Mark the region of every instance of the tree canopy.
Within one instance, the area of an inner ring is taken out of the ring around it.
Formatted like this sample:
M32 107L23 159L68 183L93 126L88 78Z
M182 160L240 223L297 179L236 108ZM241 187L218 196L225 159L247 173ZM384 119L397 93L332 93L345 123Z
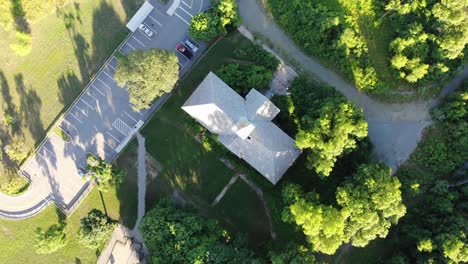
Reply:
M245 240L240 237L235 237L231 235L226 231L219 227L216 221L203 218L194 213L182 209L178 209L172 202L166 200L162 200L150 211L146 214L141 223L140 228L143 238L152 258L152 263L251 263L252 259L252 253L247 249Z
M353 149L357 146L357 141L367 136L367 123L364 119L362 110L358 109L339 93L332 91L332 88L326 87L311 87L308 81L305 77L298 77L291 85L291 91L296 113L299 123L299 130L296 136L296 144L299 148L309 150L308 155L308 166L315 169L317 173L324 176L328 176L331 172L338 157L343 154Z
M161 49L150 49L148 50L136 50L131 52L125 57L120 59L116 69L115 78L118 85L127 89L129 93L131 102L135 110L148 109L156 98L172 90L179 77L179 73L178 58L174 52Z
M292 184L286 185L283 189L283 198L287 206L284 210L282 218L285 222L294 223L300 227L311 245L312 251L328 254L334 254L341 245L350 241L353 246L365 247L369 242L378 237L386 237L391 224L396 224L405 213L405 207L402 202L399 179L395 177L391 177L389 168L379 162L361 165L354 176L336 190L336 201L338 206L326 205L321 202L319 195L314 192L304 194L300 186Z
M36 242L34 246L36 253L41 254L49 254L54 252L64 247L67 243L67 237L64 231L64 225L51 225L48 229L44 231L40 228L36 228Z
M238 14L237 8L237 4L236 0L215 0L213 4L214 6L213 8L207 11L201 13L197 15L192 18L192 22L189 28L189 33L192 38L208 41L217 36L218 35L223 34L227 32L227 28L232 27L236 27L240 25L240 18Z
M78 239L79 243L88 248L94 249L98 247L109 238L115 227L115 222L101 211L97 209L92 209L88 214L88 215L80 220L80 227L78 233Z
M352 246L364 247L372 240L378 237L383 238L387 236L389 228L393 224L397 224L399 219L406 213L406 209L402 202L402 197L400 189L401 185L398 178L390 176L390 168L381 163L373 163L360 166L354 176L342 186L338 187L336 195L338 205L342 207L343 214L347 216L346 232L348 237L350 237Z
M87 167L88 173L86 177L97 182L99 190L105 192L109 190L112 185L120 184L125 176L126 172L115 168L109 163L99 157L92 155L87 155Z

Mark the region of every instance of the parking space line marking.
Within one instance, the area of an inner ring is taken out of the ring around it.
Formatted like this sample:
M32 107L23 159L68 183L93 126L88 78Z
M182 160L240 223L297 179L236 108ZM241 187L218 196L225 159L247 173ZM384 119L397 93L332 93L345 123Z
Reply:
M104 140L104 143L108 146L113 150L115 149L108 143Z
M116 69L116 67L115 69L109 62L108 66L114 70L115 73Z
M107 72L103 70L102 72L112 80L113 80L113 77L107 73Z
M186 2L182 1L182 3L186 5L187 7L191 8L191 6L189 6Z
M71 112L69 112L69 114L81 123L84 124L82 121Z
M146 47L146 45L139 40L132 34L131 37L134 39L140 44L144 47Z
M40 156L40 158L44 159L42 160L47 160L43 154L42 155L39 151L35 153L38 153L36 154ZM43 168L42 169L39 163L40 162L37 162L38 167L40 168L42 172L44 171Z
M88 116L87 113L86 113L80 108L76 105L75 106L76 108L81 111L84 115Z
M57 158L55 154L51 151L48 149L46 148L48 147L43 146L44 149L48 152L54 157Z
M82 98L80 98L83 102L84 103L93 110L95 110L95 108L90 105Z
M98 105L99 101L96 99L98 98L96 98L92 95L91 94L89 91L88 89L87 94L88 95L95 100Z
M117 143L121 142L109 132L107 130L106 133L107 133L115 140L116 140Z
M109 86L103 81L98 77L99 78L95 78L105 85L108 89L112 90L113 89Z
M162 27L162 24L157 20L150 15L148 15L148 17L160 26Z
M168 16L164 14L157 9L155 7L153 10L160 14L162 16Z
M174 14L178 17L184 22L188 25L190 26L190 23L188 22L175 12Z
M136 120L132 117L125 111L123 111L124 113L125 114L131 119L136 122L138 121Z
M96 87L97 86L92 85L102 96L106 97L106 95Z
M64 118L63 121L67 122L69 125L77 131L79 130L72 124L70 123L72 122L70 122Z
M129 43L128 44L128 40L126 43L129 47L130 46L131 49L134 50L136 49Z
M191 14L183 8L180 6L179 7L179 8L191 17L193 18L193 15Z
M202 9L203 5L203 0L202 0L200 6L198 13L199 12L200 13Z

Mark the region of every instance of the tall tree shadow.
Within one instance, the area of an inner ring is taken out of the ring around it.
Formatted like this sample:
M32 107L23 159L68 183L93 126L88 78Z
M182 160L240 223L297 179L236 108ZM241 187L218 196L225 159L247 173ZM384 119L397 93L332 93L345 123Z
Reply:
M41 119L40 115L41 111L42 103L40 98L35 90L31 88L28 89L25 87L23 74L15 74L15 79L16 89L18 94L20 98L20 113L23 126L28 128L35 142L39 142L43 139L45 135L45 131Z
M10 93L10 88L4 72L0 69L0 85L2 97L3 99L2 104L6 104L2 107L3 113L3 117L9 116L13 118L13 122L8 128L4 126L4 133L9 134L7 130L10 129L12 134L21 134L21 121L18 116L18 111L16 107L13 102L13 99ZM7 124L2 124L5 126Z
M20 0L10 0L12 5L12 7L11 11L13 15L16 29L21 32L24 32L29 34L31 33L31 29L29 24L25 17L26 13L23 9L22 1ZM9 0L5 0L3 1L7 1Z

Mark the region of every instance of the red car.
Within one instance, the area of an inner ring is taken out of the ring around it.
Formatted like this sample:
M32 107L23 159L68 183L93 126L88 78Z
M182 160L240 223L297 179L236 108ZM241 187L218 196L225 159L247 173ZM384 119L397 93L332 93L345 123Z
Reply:
M177 44L176 49L187 58L190 59L193 57L193 53L182 43L178 43L180 44Z

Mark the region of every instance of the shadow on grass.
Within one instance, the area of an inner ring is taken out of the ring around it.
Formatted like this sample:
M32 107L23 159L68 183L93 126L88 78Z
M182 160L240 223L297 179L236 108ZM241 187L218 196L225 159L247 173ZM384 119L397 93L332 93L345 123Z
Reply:
M29 24L25 17L26 13L23 9L22 0L10 0L12 4L12 8L11 11L13 15L16 29L18 31L30 34L31 33L31 29ZM5 0L3 1L7 1L9 0Z

